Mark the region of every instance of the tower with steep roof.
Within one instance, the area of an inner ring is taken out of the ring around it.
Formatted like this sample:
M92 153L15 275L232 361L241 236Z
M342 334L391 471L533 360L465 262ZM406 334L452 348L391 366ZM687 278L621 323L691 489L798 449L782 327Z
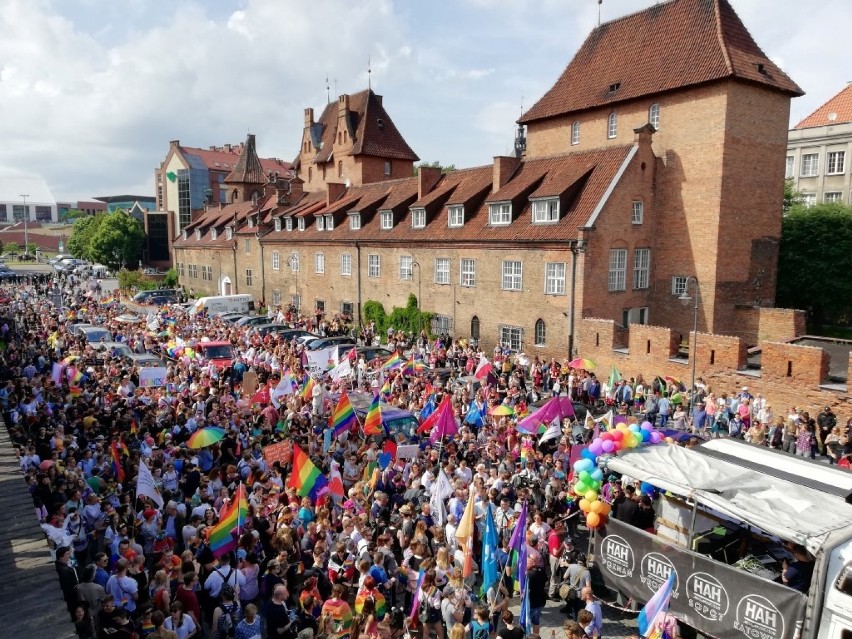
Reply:
M263 185L268 182L256 150L255 134L248 134L240 156L232 171L225 177L224 183L228 189L228 203L237 203L249 201L256 197L259 198L263 196Z

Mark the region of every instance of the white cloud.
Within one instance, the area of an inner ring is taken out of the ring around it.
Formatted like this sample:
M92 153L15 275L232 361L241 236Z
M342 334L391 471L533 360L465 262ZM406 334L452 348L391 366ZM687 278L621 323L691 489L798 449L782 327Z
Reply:
M185 1L162 0L2 0L0 8L0 136L0 171L43 174L58 198L82 198L118 191L153 192L153 169L164 157L171 138L199 146L241 141L248 130L257 134L261 154L292 158L301 133L303 107L324 105L326 76L340 94L365 88L367 60L371 59L373 88L385 96L385 106L418 155L462 166L482 163L510 147L521 101L529 107L551 85L597 20L598 6L593 1L535 0L437 0L433 3L411 3L398 0L316 0L306 3L295 0ZM801 15L801 5L793 0L731 0L762 48L810 93L792 104L793 120L806 114L843 87L852 54L840 46L826 54L824 24L852 23L852 4L845 0L825 0ZM604 21L649 6L654 0L604 0L601 10Z

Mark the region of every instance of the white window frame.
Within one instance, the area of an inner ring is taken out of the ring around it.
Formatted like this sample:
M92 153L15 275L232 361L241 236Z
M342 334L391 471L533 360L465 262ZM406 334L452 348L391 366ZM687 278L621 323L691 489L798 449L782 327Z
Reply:
M245 282L246 286L253 286L253 273L252 269L246 269L245 272Z
M649 123L656 129L654 130L659 130L660 118L660 107L659 103L653 103L649 108Z
M274 230L279 233L282 229L282 225L281 218L275 218L274 223Z
M501 267L501 289L507 291L522 291L523 285L523 262L519 260L503 260Z
M511 202L497 202L489 204L489 225L494 226L503 226L511 224L512 218L512 206Z
M425 228L426 224L426 213L425 208L412 208L411 211L412 228Z
M314 254L314 260L315 274L325 274L325 262L324 253L319 252Z
M285 219L285 228L288 232L293 230L293 219L289 217Z
M352 255L349 253L342 253L340 257L340 272L341 276L352 276Z
M538 318L534 324L534 345L537 347L546 347L546 322L542 318ZM540 335L539 327L541 327L541 333Z
M807 208L814 207L817 203L817 198L816 193L801 193L800 195L803 206Z
M434 315L431 322L432 333L438 335L443 334L452 335L453 329L451 316L439 315Z
M819 175L819 152L815 153L804 153L801 155L800 168L800 177L815 177Z
M276 290L272 292L272 306L276 308L281 306L282 298L282 294L280 290Z
M790 179L794 177L795 173L795 157L791 155L786 157L785 172L785 179Z
M672 286L671 291L672 295L676 297L680 297L684 295L687 291L688 281L688 276L676 276L678 275L672 277Z
M827 151L826 168L826 175L842 175L845 171L845 151L840 150L840 151Z
M305 218L298 218L298 230L301 231L305 231L306 227L306 223Z
M389 230L393 228L393 211L380 211L380 228L383 230Z
M632 203L632 225L640 225L644 223L644 202L641 200L634 200Z
M196 240L200 240L202 236L201 234L201 230L200 229L196 229L194 234Z
M294 253L289 256L288 262L292 273L298 273L300 270L300 258L298 253Z
M320 313L325 314L326 303L325 300L320 299L316 299L315 302L315 309L317 313Z
M650 248L636 248L634 252L633 281L633 290L643 290L649 288L650 260Z
M381 275L381 260L380 255L376 254L368 254L368 277L373 278L379 278Z
M566 263L561 262L555 263L545 263L545 295L565 295L566 291Z
M391 161L387 160L384 163L384 175L387 176L391 176L392 172L392 165Z
M401 255L399 258L399 280L413 280L413 256Z
M504 325L500 325L498 328L499 343L519 352L523 347L523 328L518 326Z
M180 262L179 264L178 262L178 270L180 278L185 276L185 263Z
M346 315L353 317L354 315L354 303L345 301L341 301L340 310L341 314Z
M571 146L580 144L580 124L579 120L575 120L572 124L571 131Z
M608 292L622 292L626 290L626 277L627 249L610 249L608 280Z
M211 229L211 240L216 240L218 237L218 233L217 229L213 228L215 229Z
M532 220L534 224L553 224L558 222L560 217L560 203L558 198L548 198L544 199L537 199L532 201Z
M291 306L292 306L298 311L300 311L301 307L301 297L299 294L295 294L291 296Z
M272 251L271 256L271 264L272 270L276 271L280 271L280 251Z
M446 257L435 257L435 283L439 285L450 285L450 273L451 269L450 258Z
M843 204L843 192L825 192L823 196L823 202L828 204L833 203Z
M464 205L452 205L448 207L448 227L453 228L459 228L464 226Z
M250 238L244 238L244 253L246 254L250 254L251 252L251 242Z
M476 287L476 260L472 258L464 258L460 260L460 286L465 287Z
M349 226L350 230L361 230L361 217L360 213L353 213L349 215Z
M607 124L607 139L613 139L617 137L618 123L618 118L617 113L614 111L609 114Z
M228 227L226 230L226 239L229 240L233 240L234 231L232 227Z
M332 215L326 215L325 218L325 227L327 231L330 231L334 229L334 219Z
M325 221L324 216L321 215L317 216L315 221L316 225L316 230L319 231L324 231L325 229Z

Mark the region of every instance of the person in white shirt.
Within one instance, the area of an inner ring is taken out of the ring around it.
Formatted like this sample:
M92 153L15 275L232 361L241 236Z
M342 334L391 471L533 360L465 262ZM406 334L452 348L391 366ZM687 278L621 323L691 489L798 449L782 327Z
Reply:
M214 599L218 597L224 584L227 583L232 587L237 595L239 595L239 588L245 585L245 576L239 571L233 568L227 563L217 567L207 578L204 584L204 588L210 596Z

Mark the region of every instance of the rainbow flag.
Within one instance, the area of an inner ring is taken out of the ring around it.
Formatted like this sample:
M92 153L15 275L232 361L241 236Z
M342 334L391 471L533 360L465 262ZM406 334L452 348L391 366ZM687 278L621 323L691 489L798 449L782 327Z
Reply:
M414 594L412 601L412 606L409 617L412 620L416 618L420 604L422 585L425 574L425 570L421 568L419 571L417 582L415 587Z
M301 390L300 395L302 399L307 401L312 399L312 392L315 386L315 382L312 377L308 377L304 383Z
M117 483L123 483L125 478L125 474L121 464L121 457L120 457L122 450L116 442L111 446L112 466L113 473ZM124 446L124 451L127 451L126 446Z
M314 502L325 493L328 492L328 484L326 479L320 471L303 450L298 445L294 445L293 454L293 467L292 472L288 480L288 487L292 487L296 489L298 495L302 497L310 497Z
M674 584L675 572L673 569L666 580L642 609L637 620L639 633L643 637L662 637L663 625L669 606Z
M82 393L82 389L78 387L74 386L72 386L69 391L70 395L72 398L76 398L80 397Z
M333 633L338 635L346 633L351 629L353 617L352 611L347 602L339 599L330 599L323 604L322 613L329 615L332 621L332 629Z
M376 589L369 590L361 589L358 593L355 600L354 607L356 614L362 614L365 601L369 598L373 598L375 602L376 617L379 622L384 618L387 612L387 605L385 597Z
M70 383L74 386L78 386L83 379L84 375L80 370L74 369L71 375Z
M398 351L395 351L382 366L382 370L390 370L398 367L402 365L404 361L400 355Z
M527 513L527 503L524 502L520 513L515 525L509 544L509 564L510 574L515 584L516 590L521 584L521 578L526 572L526 566L520 566L522 554L525 555L526 543Z
M330 419L329 424L333 429L333 436L337 437L351 429L353 425L357 424L357 418L351 403L345 390L341 394L336 407Z
M416 360L413 355L406 363L402 370L402 374L406 376L414 376L420 373L425 370L425 366L422 361Z
M382 418L379 395L375 395L370 406L363 424L363 433L366 435L380 435L384 433L382 422Z
M385 397L389 396L391 393L391 389L390 385L389 380L385 380L380 390L380 394Z
M208 538L209 546L213 554L217 558L226 553L235 549L237 545L237 537L232 533L236 530L238 536L241 528L247 517L248 509L244 485L240 483L233 499L220 513L220 522L211 529Z
M114 297L110 296L100 300L99 304L102 306L106 306L110 305L115 302L115 301Z

